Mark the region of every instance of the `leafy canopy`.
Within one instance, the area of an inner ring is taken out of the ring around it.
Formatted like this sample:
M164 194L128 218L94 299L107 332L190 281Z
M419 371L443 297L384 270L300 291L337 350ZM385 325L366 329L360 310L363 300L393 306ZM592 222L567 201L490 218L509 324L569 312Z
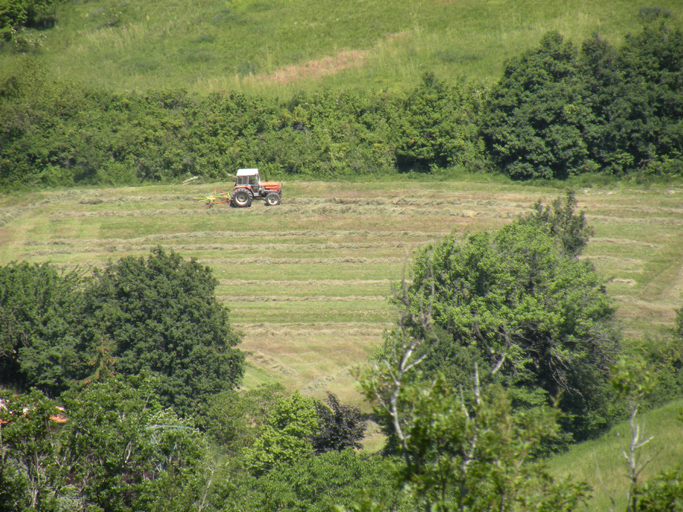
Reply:
M405 292L405 300L413 318L419 318L421 311L428 307L435 337L419 349L426 356L421 368L427 377L442 371L453 385L471 389L471 367L478 363L484 381L499 381L509 388L515 404L520 407L533 407L559 395L561 409L568 415L562 420L565 429L579 439L594 435L607 425L611 418L607 380L610 367L620 347L614 321L614 306L592 264L578 259L572 255L581 247L583 227L572 234L571 226L577 223L562 216L567 210L556 204L554 210L548 211L538 206L536 215L512 223L494 233L483 232L467 235L460 241L453 234L438 244L426 247L417 254L412 271L412 282ZM554 226L570 226L554 234ZM414 331L424 330L420 325L408 325Z
M157 381L157 394L164 406L171 406L182 415L187 415L210 396L236 387L243 376L244 356L236 347L241 338L231 329L227 310L215 297L216 280L208 267L184 259L176 253L157 248L147 257L124 257L88 278L77 273L61 274L48 265L11 264L0 269L0 319L4 327L0 332L0 383L20 387L35 386L52 395L116 374L137 375L146 371L164 377Z
M227 310L215 299L217 281L213 276L210 268L199 264L195 260L186 261L179 254L155 248L147 258L126 257L95 273L93 280L85 291L82 329L79 334L84 346L95 347L102 338L113 341L116 373L135 376L146 369L164 377L158 381L158 393L163 405L172 406L183 415L193 410L198 402L213 394L236 387L243 374L243 353L233 348L241 339L230 327Z

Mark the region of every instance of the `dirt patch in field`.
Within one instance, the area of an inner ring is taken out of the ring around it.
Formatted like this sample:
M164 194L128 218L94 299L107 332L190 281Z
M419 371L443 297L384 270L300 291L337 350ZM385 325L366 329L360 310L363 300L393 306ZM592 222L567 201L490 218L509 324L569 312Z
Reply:
M345 70L362 67L365 61L370 54L369 50L343 50L338 52L334 55L296 65L291 65L280 68L269 74L250 75L244 79L244 83L254 83L265 84L272 83L287 84L303 80L314 80L326 76L332 75Z
M388 34L385 39L379 42L374 50L341 50L333 55L314 60L308 61L302 64L290 65L279 68L272 73L251 75L244 79L244 83L252 83L267 84L271 83L288 84L298 81L307 80L315 80L327 76L333 75L345 70L362 67L367 59L376 51L398 39L405 37L407 32Z

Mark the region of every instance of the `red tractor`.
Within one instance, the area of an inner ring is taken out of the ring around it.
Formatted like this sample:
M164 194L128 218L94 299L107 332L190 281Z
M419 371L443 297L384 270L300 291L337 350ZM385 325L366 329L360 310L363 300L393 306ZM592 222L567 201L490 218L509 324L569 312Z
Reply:
M271 206L279 205L281 201L282 188L282 184L277 182L261 181L258 169L255 168L251 169L240 169L237 171L236 180L230 199L230 205L236 207L249 207L254 199L260 199L264 200L266 205Z

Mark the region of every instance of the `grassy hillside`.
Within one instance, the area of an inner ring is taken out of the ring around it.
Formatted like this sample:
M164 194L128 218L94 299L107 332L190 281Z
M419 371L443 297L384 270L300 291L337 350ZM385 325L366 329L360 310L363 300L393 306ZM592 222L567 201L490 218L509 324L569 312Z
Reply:
M556 189L514 185L461 182L404 182L344 183L286 182L282 206L269 208L258 202L248 209L232 209L222 204L208 210L199 198L226 184L57 191L6 196L0 198L0 265L14 260L49 261L64 267L92 267L128 254L143 254L159 244L211 266L220 282L218 296L232 310L231 320L245 335L242 348L251 352L246 386L274 380L311 394L324 395L325 389L338 393L342 399L358 401L349 371L380 343L383 329L392 323L395 314L387 301L391 283L400 279L407 259L415 248L453 231L462 232L500 227L528 209L536 199L550 200L563 192ZM623 187L610 189L588 188L578 191L578 201L596 232L586 254L608 281L608 292L616 299L629 344L666 336L681 302L683 287L683 225L680 199L683 189L670 187Z
M626 421L617 425L607 434L601 438L574 446L567 453L551 458L548 465L551 473L557 477L570 477L589 482L594 491L589 510L626 510L628 483L627 475L628 467L622 455L622 448L627 450L632 434L630 424ZM642 440L652 436L652 440L638 452L640 463L652 460L641 475L641 481L645 481L663 470L674 467L681 463L681 447L683 443L683 425L682 421L683 401L679 400L637 417L638 422L643 429Z
M463 75L478 82L498 80L504 60L536 45L545 31L556 30L577 43L596 32L613 43L620 43L625 34L639 32L643 23L664 21L675 28L683 25L683 9L677 0L660 0L655 7L626 0L570 0L563 2L483 0L237 0L172 1L74 0L58 6L54 28L27 31L34 39L41 31L46 37L38 55L57 76L113 90L138 90L182 87L199 93L221 90L240 90L262 94L290 94L293 90L317 88L347 89L357 87L389 90L414 84L427 69L446 79ZM28 55L13 53L10 44L1 49L0 77Z

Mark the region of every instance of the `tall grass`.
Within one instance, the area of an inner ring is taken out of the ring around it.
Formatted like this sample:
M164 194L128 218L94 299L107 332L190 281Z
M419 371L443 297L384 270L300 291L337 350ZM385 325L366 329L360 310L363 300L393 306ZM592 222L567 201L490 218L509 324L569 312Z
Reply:
M636 33L646 21L640 13L641 6L629 0L569 0L561 3L532 0L485 2L478 0L278 0L205 0L201 2L144 0L132 3L121 0L69 1L58 8L56 27L44 30L48 40L39 58L58 76L114 90L184 88L201 93L224 90L239 90L255 94L289 95L294 90L318 88L348 89L357 87L382 89L401 88L416 82L423 71L434 71L445 78L465 76L477 82L498 80L505 60L537 44L543 33L554 29L578 43L595 31L616 44L629 32ZM302 74L284 83L267 79L284 66L300 66L347 51L364 52L358 67L342 67L321 75ZM657 3L670 26L683 27L683 6L675 0L662 0ZM0 78L28 55L14 54L7 44L0 51Z
M629 423L625 421L612 428L610 432L599 439L586 442L575 446L566 453L552 458L548 462L549 470L556 476L567 476L588 482L593 489L593 498L589 505L590 510L602 511L615 510L626 510L629 481L627 477L627 466L622 454L622 448L628 450L631 433ZM653 435L653 440L639 451L640 461L653 460L642 473L641 481L645 481L664 469L671 468L683 461L683 424L680 420L683 409L683 400L678 400L665 406L638 416L639 423L645 429L643 439Z

